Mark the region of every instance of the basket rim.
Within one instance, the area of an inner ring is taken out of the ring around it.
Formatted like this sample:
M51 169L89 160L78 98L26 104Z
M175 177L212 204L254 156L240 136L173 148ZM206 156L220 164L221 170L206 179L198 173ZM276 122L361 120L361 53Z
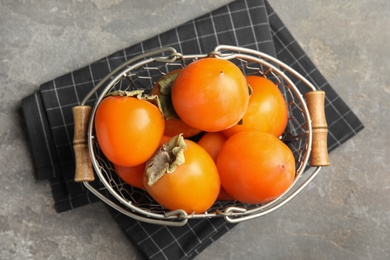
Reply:
M300 178L308 162L312 144L312 128L310 115L304 98L300 91L293 82L279 67L288 72L299 80L311 90L317 89L304 77L292 68L281 61L265 53L246 48L226 45L219 45L211 52L207 54L191 54L183 55L171 47L158 49L138 56L130 60L109 74L93 89L87 94L82 103L85 104L95 91L101 87L109 80L109 82L98 97L92 109L89 121L87 134L88 138L88 147L94 169L100 180L109 193L120 203L118 204L111 201L90 185L85 186L102 200L119 211L137 219L152 223L161 224L183 225L189 219L194 219L216 217L223 217L230 222L238 222L267 214L282 206L298 194L311 180L319 171L322 167L317 167L309 177L310 181L305 182L300 188L286 197L296 185ZM232 206L228 207L223 211L207 212L199 214L188 214L182 210L178 210L161 213L157 213L151 212L139 207L130 201L127 201L114 190L103 175L95 157L94 148L95 137L93 133L96 109L107 93L114 85L118 81L125 76L131 71L142 66L152 62L173 62L179 59L199 59L209 56L228 60L235 59L240 59L247 60L258 63L270 69L288 83L289 87L293 90L300 103L303 107L302 110L306 120L307 147L300 168L297 169L294 181L288 189L276 199L250 210ZM169 55L162 55L167 52Z

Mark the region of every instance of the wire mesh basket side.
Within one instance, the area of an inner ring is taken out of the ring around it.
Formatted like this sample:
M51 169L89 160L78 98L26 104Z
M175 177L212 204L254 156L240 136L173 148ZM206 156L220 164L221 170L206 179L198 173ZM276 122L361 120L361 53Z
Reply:
M235 220L241 216L248 216L261 214L272 209L272 205L280 203L286 195L287 196L296 189L294 185L284 195L273 201L261 205L240 203L236 201L217 201L208 211L203 214L188 215L180 211L172 213L155 202L144 190L130 186L121 180L116 173L112 163L107 160L101 152L95 139L95 134L93 128L93 119L96 108L105 95L119 90L128 91L138 89L142 89L149 92L161 77L174 70L183 68L195 60L206 56L196 55L187 56L179 55L175 58L168 60L164 58L151 58L143 60L135 64L131 64L111 80L100 94L91 117L89 132L89 147L96 173L103 184L105 190L109 192L111 197L117 200L123 209L139 215L157 219L196 218L223 216ZM296 183L301 175L307 163L311 140L310 129L310 120L304 100L300 92L292 81L286 75L289 71L278 64L274 64L270 61L258 56L250 56L246 53L242 54L222 54L212 53L214 57L227 59L235 63L247 75L260 75L272 80L282 92L288 105L289 117L287 129L280 138L292 149L296 163Z

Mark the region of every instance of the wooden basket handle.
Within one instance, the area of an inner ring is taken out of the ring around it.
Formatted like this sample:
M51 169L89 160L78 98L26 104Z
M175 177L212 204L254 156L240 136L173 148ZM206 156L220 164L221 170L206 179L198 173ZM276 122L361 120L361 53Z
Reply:
M76 164L74 180L76 182L89 182L95 179L90 155L88 149L87 135L88 125L89 120L91 112L91 106L76 106L72 108L74 123L74 132L73 147L75 155L75 164Z
M327 145L328 127L326 120L325 113L325 92L321 90L311 91L305 94L305 97L307 101L308 108L312 122L312 148L310 158L310 165L314 167L322 166L326 166L330 165Z

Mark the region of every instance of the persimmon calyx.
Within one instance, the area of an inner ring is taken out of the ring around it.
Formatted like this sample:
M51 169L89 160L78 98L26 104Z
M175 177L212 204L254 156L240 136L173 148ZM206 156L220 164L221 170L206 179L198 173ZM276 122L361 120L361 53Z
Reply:
M172 86L180 71L174 71L174 72L164 75L157 83L157 85L161 94L160 94L159 98L160 98L161 105L164 116L167 120L172 119L177 119L179 118L173 107L171 97Z
M173 137L166 143L161 146L155 153L146 163L145 172L147 179L147 183L150 187L155 183L165 174L169 174L173 173L178 166L182 165L185 161L184 151L187 146L184 139L183 134L178 135Z
M159 111L163 114L163 110L160 99L158 95L145 94L145 90L141 89L138 89L129 91L120 90L114 91L105 95L105 97L112 96L130 97L134 97L140 100L144 100L149 102L153 104L158 107Z
M176 71L169 74L164 75L158 82L160 93L164 95L170 95L172 86L179 73L179 71Z

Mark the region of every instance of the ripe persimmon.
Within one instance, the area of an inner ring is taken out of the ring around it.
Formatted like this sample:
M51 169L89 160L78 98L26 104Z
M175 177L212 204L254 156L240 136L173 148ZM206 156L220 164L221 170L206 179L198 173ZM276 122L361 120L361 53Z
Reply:
M252 204L261 204L273 200L285 192L292 184L295 178L295 158L290 148L274 135L256 130L249 130L240 132L230 137L223 145L218 155L217 162L217 166L223 188L235 199L242 202Z
M252 87L252 92L249 101L248 109L242 119L242 122L222 132L228 137L238 132L248 130L259 130L270 133L277 137L279 137L284 131L288 122L288 107L283 95L275 83L265 77L252 75L246 77L248 84Z
M203 213L213 205L219 193L221 184L216 166L210 155L200 146L196 143L190 140L184 139L181 134L174 137L166 144L161 147L156 153L146 164L144 178L144 186L147 192L161 205L170 210L176 210L181 209L189 214L194 213Z
M180 71L173 84L171 94L173 107L180 118L187 124L194 128L209 132L215 132L223 130L232 126L239 122L244 115L249 102L249 89L243 72L233 63L227 60L212 57L208 57L192 62Z
M160 110L153 104L147 101L131 96L125 96L114 95L106 97L102 100L97 108L95 118L95 127L96 135L99 146L103 153L113 164L123 166L135 166L146 162L153 154L159 146L164 131L165 123L164 118Z

